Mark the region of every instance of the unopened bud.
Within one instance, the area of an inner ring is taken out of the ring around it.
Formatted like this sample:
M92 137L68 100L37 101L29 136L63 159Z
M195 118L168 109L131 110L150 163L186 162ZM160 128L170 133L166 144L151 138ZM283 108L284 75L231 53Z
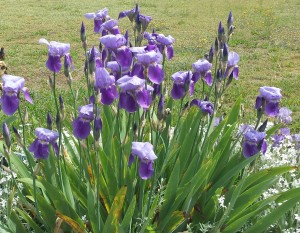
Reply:
M60 131L61 127L61 118L59 113L57 113L56 116L56 126L59 131Z
M208 60L211 64L212 63L214 55L214 51L215 53L214 48L215 47L211 46L208 56Z
M230 11L227 22L227 27L229 32L229 28L233 25L233 16L231 11Z
M13 127L13 131L16 137L17 141L17 143L20 144L18 145L22 147L25 145L23 145L21 137L17 129L13 126L12 129Z
M68 78L69 78L71 70L75 69L73 67L72 59L69 53L67 54L65 54L64 57L64 75Z
M53 80L51 76L49 76L48 83L49 81L49 85L52 91L54 89L54 85Z
M51 112L48 112L47 117L47 128L50 130L52 130L52 124L53 120L52 122L52 117L50 113Z
M3 124L3 135L5 143L8 148L10 148L11 144L11 139L9 130L7 125L5 121Z
M94 137L95 141L98 141L100 137L100 133L102 130L102 121L100 117L98 116L97 116L94 121Z
M23 119L25 125L28 121L28 117L29 119L28 115L28 111L27 107L25 107Z
M4 165L3 162L4 164L4 160L7 164L7 161L3 159L7 158L9 158L10 154L10 149L9 149L4 145L6 144L3 144L3 148L5 158L4 158L3 157L1 163ZM8 163L7 165L5 165L7 168Z
M164 116L164 95L162 94L160 94L160 98L158 104L157 116L159 120L162 120Z
M83 21L81 26L80 33L80 38L83 43L85 42L86 44L86 29Z

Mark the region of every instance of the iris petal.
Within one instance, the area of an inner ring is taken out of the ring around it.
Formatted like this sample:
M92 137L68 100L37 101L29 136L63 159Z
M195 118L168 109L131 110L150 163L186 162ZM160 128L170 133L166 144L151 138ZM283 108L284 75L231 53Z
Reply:
M1 98L2 105L2 109L5 114L8 115L13 115L15 113L19 106L19 100L17 96L17 94L8 95L7 93L4 93Z
M149 178L153 175L154 171L152 162L147 163L141 162L140 161L139 170L139 174L141 178L141 179L145 180Z
M160 84L164 79L164 72L162 68L162 65L161 64L158 64L154 65L149 65L148 69L148 73L150 81L156 84Z
M56 56L48 55L48 59L46 63L46 67L51 71L57 73L60 71L62 64L61 66L60 56L54 55Z
M174 99L179 99L183 98L185 94L185 90L184 85L180 84L178 84L174 83L173 86L172 90L171 91L171 97Z
M150 104L151 106L152 98L150 94L147 90L143 89L145 90L140 91L139 90L136 94L137 103L141 106L139 107L145 108L143 109L149 108Z
M84 139L88 137L90 133L91 129L90 122L81 118L77 118L72 122L73 128L73 132L75 136L76 137L80 139Z

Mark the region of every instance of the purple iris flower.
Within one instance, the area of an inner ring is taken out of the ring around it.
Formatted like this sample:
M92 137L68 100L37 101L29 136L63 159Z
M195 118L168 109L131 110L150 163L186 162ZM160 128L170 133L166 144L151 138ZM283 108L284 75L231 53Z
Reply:
M281 93L281 89L274 87L262 86L264 87L260 87L260 94L256 99L256 101L255 108L258 109L262 107L264 110L267 116L274 117L278 115L279 111L279 102L282 97Z
M136 76L131 77L127 75L126 75L116 81L120 88L122 90L121 91L119 99L119 107L122 108L131 113L137 111L139 106L145 109L149 108L152 102L152 99L151 92L153 92L153 88L151 86L147 86L147 90L145 87L145 80L140 78Z
M174 81L173 86L171 92L171 97L176 100L177 99L182 99L186 94L189 89L191 91L191 84L193 81L191 80L192 76L190 71L185 71L187 72L181 71L175 73L172 75L173 83Z
M161 51L162 53L164 49L166 54L166 55L168 59L169 60L173 58L174 54L173 47L172 45L175 41L175 39L171 36L170 35L168 36L167 37L162 34L158 34L157 38L156 39L159 44L157 45L160 47L162 47L162 51Z
M98 11L94 13L86 13L85 16L87 19L94 19L94 32L97 33L101 33L101 27L102 23L106 20L105 19L108 15L107 16L108 12L108 9L106 8L103 9Z
M111 35L107 35L100 38L100 42L108 49L114 50L126 44L126 38L122 35L121 34L113 35L109 34Z
M105 105L109 105L113 103L114 99L118 97L118 93L117 89L115 85L115 77L111 75L109 75L109 73L105 68L99 67L97 69L96 67L95 78L95 88L97 88L100 90L101 96L101 103Z
M203 78L207 85L211 86L213 82L211 71L212 64L210 63L205 59L200 59L202 60L199 60L192 65L192 67L194 71L192 79L194 82L195 84L202 76Z
M164 79L164 73L162 65L157 63L162 62L162 56L160 52L158 50L157 52L152 50L152 51L139 54L136 55L137 61L137 63L141 64L145 69L148 69L148 76L150 81L156 84L160 84Z
M265 139L266 135L266 133L264 132L259 132L253 129L252 129L248 131L244 134L243 151L243 153L244 157L248 158L255 155L260 151L264 154L266 152L267 148L267 143Z
M197 99L193 99L190 104L191 108L192 106L196 106L199 107L204 115L209 114L211 117L214 111L214 106L211 102Z
M124 74L128 72L129 71L132 64L133 58L133 56L131 50L126 46L121 46L115 51L116 59L122 69L122 73Z
M44 44L48 45L48 59L46 63L46 67L51 71L57 73L60 71L62 65L61 64L60 58L63 56L67 54L69 54L70 48L70 44L66 43L62 43L54 41L48 42L46 39L42 38L39 40L39 44Z
M277 133L271 136L273 143L272 147L279 147L280 145L284 140L285 139L290 135L290 129L288 128L281 128Z
M2 76L3 84L3 94L0 99L0 100L2 107L3 112L7 115L12 115L15 113L19 106L19 102L20 92L22 91L24 95L26 101L27 101L32 104L33 102L26 87L24 87L25 83L25 79L21 77L10 75L4 75Z
M227 66L224 77L226 77L231 74L232 74L234 79L238 80L239 70L238 63L240 59L239 55L235 52L229 52L228 57Z
M148 142L132 142L132 149L131 154L129 160L129 164L130 166L134 159L134 156L137 156L139 160L139 176L144 180L148 179L153 175L154 171L153 165L154 161L157 157L154 152L153 149L153 145Z
M73 132L76 138L83 139L87 138L90 133L91 129L91 127L90 122L94 119L93 108L93 104L87 104L89 105L85 105L78 108L79 114L77 118L72 122L73 130Z
M47 129L43 128L36 128L35 133L36 137L37 137L31 145L30 144L29 151L33 153L34 153L35 158L40 159L47 159L49 155L49 145L52 145L57 155L58 155L58 146L56 140L58 139L59 135L57 132Z
M285 107L283 107L279 109L279 114L278 112L277 119L280 121L278 122L283 122L284 124L288 124L292 121L292 117L290 116L292 113L293 112L289 109Z
M121 33L118 26L118 20L111 19L105 22L101 25L101 30L106 30L110 32L111 34L116 35Z

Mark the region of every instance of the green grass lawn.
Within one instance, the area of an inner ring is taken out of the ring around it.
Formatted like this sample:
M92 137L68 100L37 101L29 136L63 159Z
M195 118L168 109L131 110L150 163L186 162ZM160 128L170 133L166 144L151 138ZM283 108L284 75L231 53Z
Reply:
M299 96L300 82L300 46L299 42L300 34L300 0L248 0L203 1L195 0L162 0L156 1L142 0L138 2L142 13L154 17L149 28L166 35L171 34L175 39L175 58L167 64L167 78L178 70L189 70L194 62L202 57L208 51L216 36L219 20L223 21L225 25L229 11L232 10L236 28L234 36L229 45L231 50L240 53L240 80L232 84L226 95L227 109L239 95L243 95L245 107L245 116L254 116L253 106L259 87L264 85L280 87L284 97L281 104L290 108L293 112L294 121L300 121L300 100ZM0 28L0 45L6 49L6 62L9 67L8 73L25 77L36 104L34 108L32 105L29 109L35 111L36 120L45 122L47 110L51 109L50 91L47 85L48 77L50 73L44 66L47 56L46 46L38 45L38 40L43 37L49 40L71 43L71 52L76 69L73 74L75 86L78 86L84 82L83 69L84 56L80 41L79 31L82 20L86 24L88 35L88 46L98 45L98 35L93 35L93 22L85 19L83 15L88 12L94 12L105 7L109 8L109 15L113 18L117 18L120 11L130 9L135 6L135 1L107 0L103 1L85 0L44 1L40 0L8 0L1 1ZM121 19L120 26L124 33L125 28L130 28L129 19ZM66 79L61 73L58 85L63 89L66 85ZM66 99L68 94L64 93ZM298 130L300 126L296 124Z

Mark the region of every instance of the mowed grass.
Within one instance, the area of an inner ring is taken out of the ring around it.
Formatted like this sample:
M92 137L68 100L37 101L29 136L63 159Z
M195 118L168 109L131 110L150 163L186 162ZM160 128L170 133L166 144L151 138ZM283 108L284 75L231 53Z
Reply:
M190 70L193 63L207 53L216 36L218 25L221 19L225 26L228 14L232 10L236 29L233 37L229 44L230 50L240 53L240 76L239 81L234 81L227 92L225 110L229 108L237 97L242 95L244 99L245 118L252 118L256 115L253 106L260 86L275 86L281 88L284 97L281 106L288 106L293 112L294 128L299 129L300 112L300 100L299 96L300 84L300 23L300 0L252 0L248 1L240 0L211 1L187 0L162 0L158 1L142 0L138 2L142 13L153 17L149 30L153 28L159 33L172 36L176 39L175 46L175 56L173 60L167 63L167 80L174 73L181 70ZM93 34L93 21L85 19L83 15L88 12L94 12L105 7L109 8L109 15L113 18L117 18L120 11L131 9L135 6L136 1L107 0L103 1L86 0L82 1L74 0L55 1L29 0L16 1L12 0L1 1L0 29L0 45L6 49L6 62L9 67L8 73L25 77L35 102L35 106L29 106L34 115L37 122L45 122L47 112L54 109L53 103L47 83L50 73L45 67L45 62L47 58L47 46L37 44L41 37L51 40L71 43L71 52L75 66L75 70L73 74L75 87L79 87L84 83L83 68L84 56L78 31L83 20L87 28L89 48L93 45L98 46L100 36ZM65 78L61 72L57 81L65 99L70 98ZM129 20L125 18L120 21L120 27L123 33L127 28L131 29Z

